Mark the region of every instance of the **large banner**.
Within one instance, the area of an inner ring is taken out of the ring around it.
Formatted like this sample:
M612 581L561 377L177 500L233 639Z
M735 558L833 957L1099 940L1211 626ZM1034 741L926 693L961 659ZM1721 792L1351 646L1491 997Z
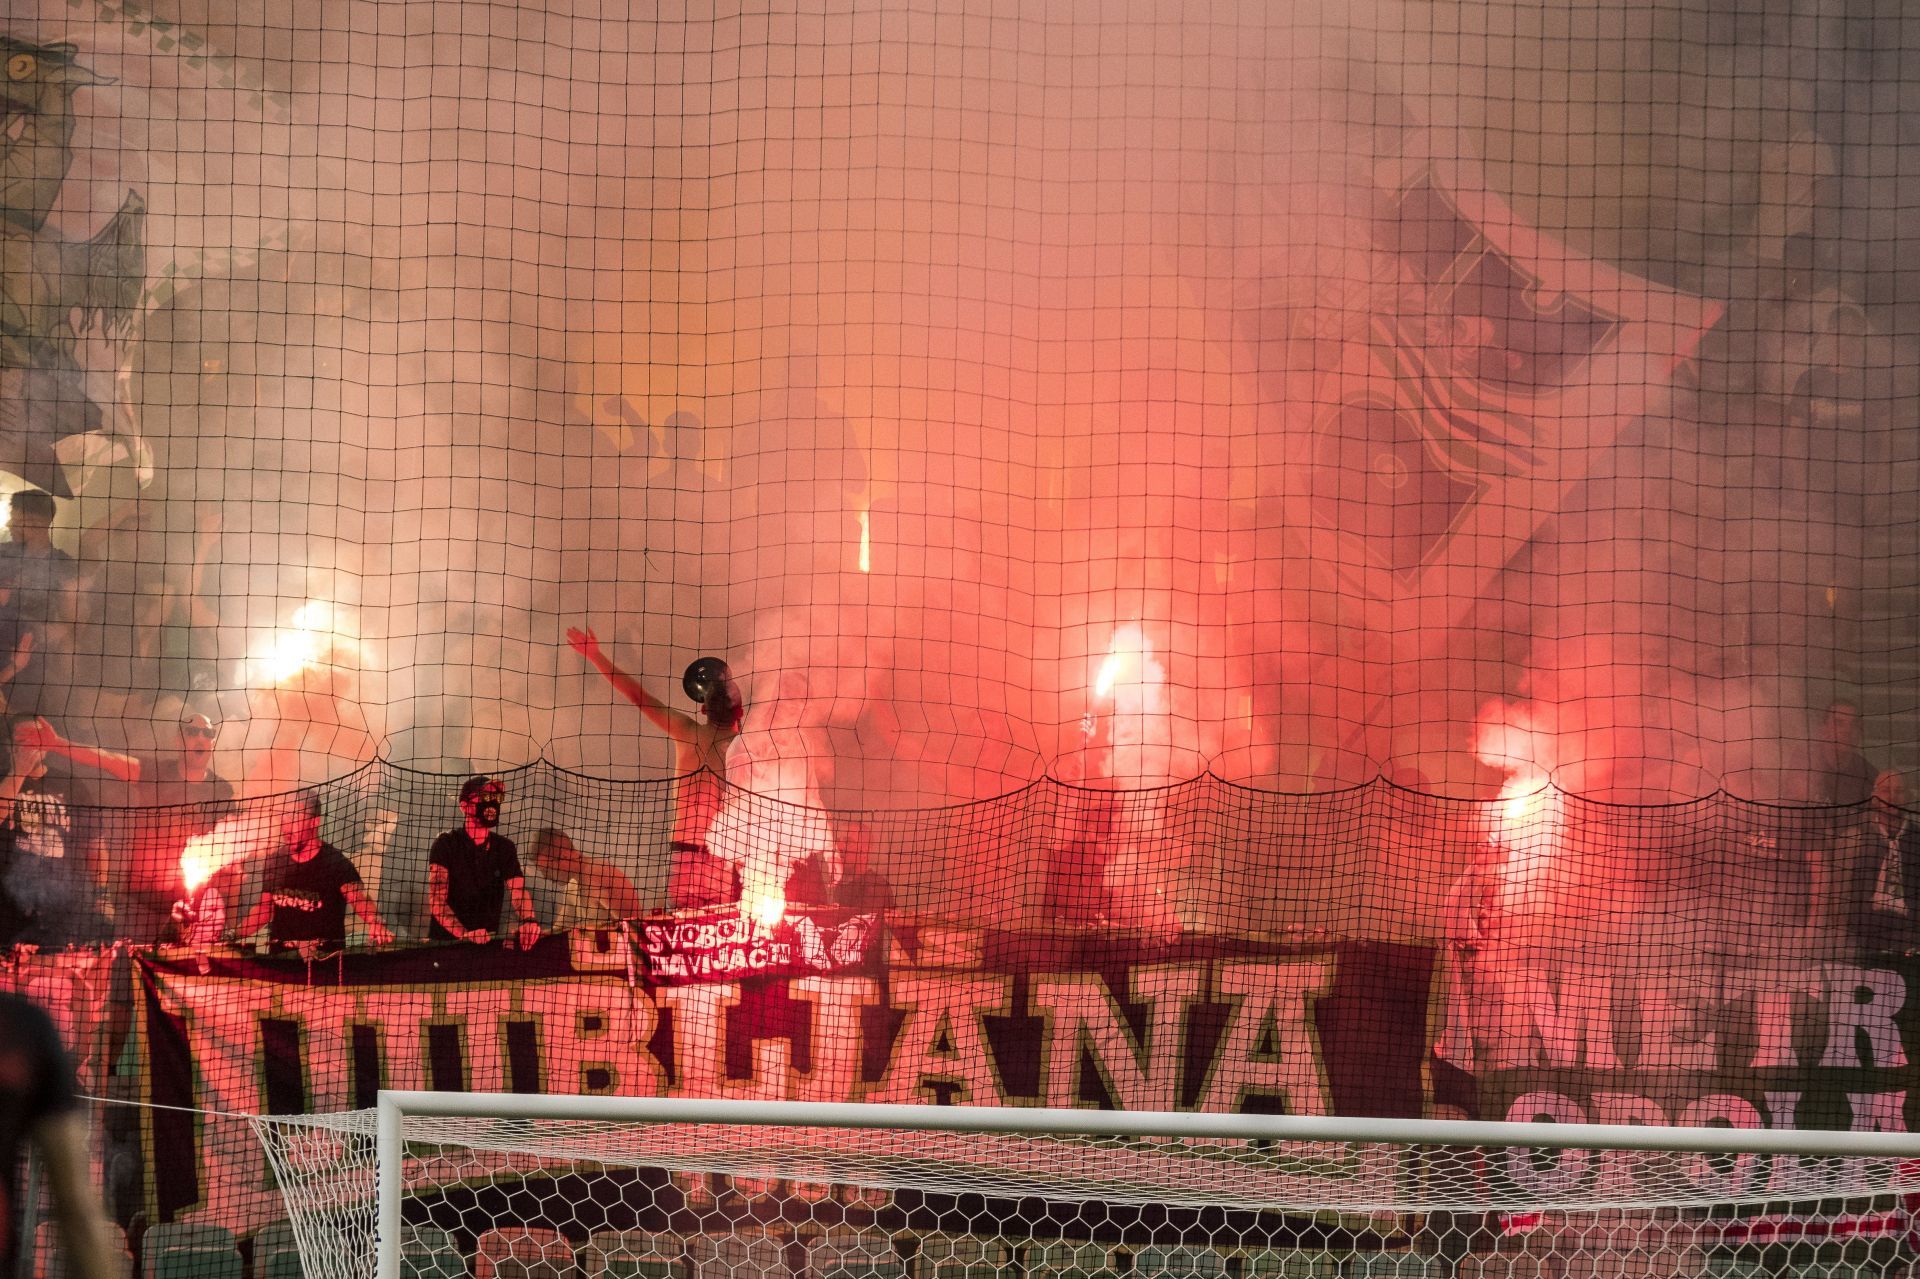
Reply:
M1920 964L1906 957L1888 961L1818 960L1767 964L1754 961L1676 965L1668 972L1628 975L1597 962L1542 957L1514 962L1499 974L1480 973L1474 1011L1475 1072L1486 1118L1534 1121L1907 1131L1920 1117L1912 1063L1920 1047L1913 992Z
M283 1212L257 1144L225 1141L216 1153L200 1111L302 1113L371 1106L380 1087L513 1092L1401 1116L1463 1112L1510 1120L1901 1131L1912 1127L1920 1028L1910 1012L1920 961L1821 960L1766 967L1709 961L1636 980L1592 955L1512 955L1442 972L1431 949L1378 943L1316 943L879 928L844 912L762 926L708 912L679 930L584 931L545 939L531 951L453 946L307 961L237 954L136 954L150 1161L149 1208L159 1220L202 1214L245 1232ZM1494 1161L1542 1196L1597 1174L1591 1160ZM1741 1161L1749 1187L1792 1198L1797 1160ZM850 944L789 947L779 976L718 977L755 970L751 955L810 935ZM674 955L705 962L714 979L692 980ZM1450 1015L1470 1019L1438 1039L1432 1033Z
M148 1098L159 1105L234 1112L302 1113L370 1106L380 1087L557 1093L1326 1113L1419 1116L1425 1107L1425 1048L1432 970L1430 950L1385 944L1288 945L1208 939L1156 945L1137 938L955 932L923 928L882 939L859 968L822 975L668 984L649 977L645 933L583 932L546 939L529 952L467 946L351 956L323 962L244 956L139 956ZM279 1211L259 1152L202 1158L202 1130L187 1113L155 1108L149 1119L157 1219L205 1211L242 1230Z

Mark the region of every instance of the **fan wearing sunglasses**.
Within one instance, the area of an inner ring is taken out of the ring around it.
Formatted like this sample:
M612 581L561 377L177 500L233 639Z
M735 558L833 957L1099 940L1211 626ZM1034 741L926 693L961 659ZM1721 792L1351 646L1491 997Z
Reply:
M165 937L172 904L183 896L179 860L188 841L209 831L235 808L236 789L213 767L218 728L206 714L187 712L179 720L172 749L140 762L131 797L150 814L146 823L134 836L128 854L126 897L117 924L120 934L143 944Z

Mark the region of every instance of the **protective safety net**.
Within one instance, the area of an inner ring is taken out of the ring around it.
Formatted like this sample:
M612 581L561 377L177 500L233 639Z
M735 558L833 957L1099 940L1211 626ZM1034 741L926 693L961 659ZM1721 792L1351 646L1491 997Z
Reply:
M0 985L52 1004L95 1092L124 1107L102 1149L114 1220L139 1255L148 1228L225 1230L253 1279L284 1221L221 1114L352 1111L384 1086L1888 1130L1920 1126L1920 825L1902 771L1920 765L1920 163L1920 23L1866 0L1351 0L619 2L615 0L7 0L0 25Z
M598 773L671 772L669 729L641 722L566 639L574 626L671 709L695 712L678 679L702 655L729 663L746 715L726 769L744 791L839 811L999 797L1045 775L1138 789L1215 773L1290 792L1358 784L1384 772L1451 795L1542 783L1599 799L1861 800L1878 766L1916 763L1915 282L1907 135L1914 78L1911 24L1842 6L1286 4L1241 0L1129 8L687 7L502 0L487 3L192 6L21 0L0 20L5 330L0 342L0 487L50 494L11 508L8 700L88 744L170 750L180 707L217 720L226 775L313 782L375 756L446 771L549 759Z
M1877 1274L1904 1248L1910 1196L1920 1189L1920 1163L1887 1158L1423 1146L1402 1143L1000 1134L580 1120L430 1119L403 1119L403 1273L520 1266L541 1273L908 1275L913 1274L1617 1274L1800 1273L1810 1258ZM375 1116L361 1112L306 1119L258 1119L309 1275L369 1278L374 1272Z

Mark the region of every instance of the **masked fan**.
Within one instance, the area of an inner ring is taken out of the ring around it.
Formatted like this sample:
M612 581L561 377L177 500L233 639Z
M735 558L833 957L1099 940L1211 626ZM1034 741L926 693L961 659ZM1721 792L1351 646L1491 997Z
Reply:
M463 784L458 800L465 819L463 826L438 836L430 851L428 895L432 940L488 944L498 932L503 902L510 898L518 921L514 936L521 949L529 949L539 940L540 930L526 886L515 844L497 831L506 797L505 787L495 778L474 775Z

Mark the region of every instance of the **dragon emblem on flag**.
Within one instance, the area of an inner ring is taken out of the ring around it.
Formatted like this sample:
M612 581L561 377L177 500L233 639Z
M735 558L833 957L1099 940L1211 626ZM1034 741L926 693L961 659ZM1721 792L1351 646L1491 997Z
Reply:
M1373 602L1378 629L1405 632L1393 615L1418 598L1469 608L1501 565L1558 509L1559 499L1630 420L1652 409L1720 312L1717 304L1673 292L1583 257L1523 223L1488 190L1458 139L1417 129L1376 169L1367 252L1374 278L1392 285L1372 293L1331 353L1320 358L1311 393L1282 396L1307 408L1305 457L1298 478L1289 482L1297 516L1355 597ZM1417 611L1426 626L1437 618L1428 606Z

